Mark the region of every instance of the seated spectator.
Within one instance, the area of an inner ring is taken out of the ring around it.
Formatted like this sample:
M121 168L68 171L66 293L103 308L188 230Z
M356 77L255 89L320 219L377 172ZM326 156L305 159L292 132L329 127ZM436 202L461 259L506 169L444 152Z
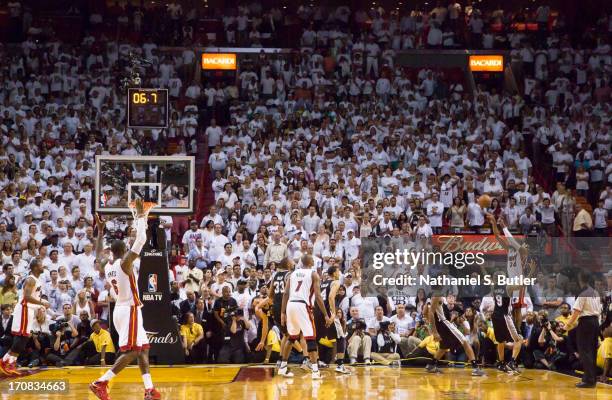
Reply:
M397 346L400 341L400 337L395 331L395 324L389 321L380 322L378 331L376 335L376 342L375 351L371 353L372 360L387 366L391 366L400 367L400 356L397 351Z
M192 312L188 312L184 315L185 323L181 325L180 330L181 337L187 363L200 363L204 360L205 352L205 344L203 326L199 323L195 322L194 314Z

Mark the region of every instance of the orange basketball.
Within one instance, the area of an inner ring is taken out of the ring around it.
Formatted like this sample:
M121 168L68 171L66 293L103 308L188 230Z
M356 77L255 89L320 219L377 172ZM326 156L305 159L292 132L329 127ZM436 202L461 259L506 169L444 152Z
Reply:
M479 197L477 201L481 208L484 209L490 207L492 200L490 196L486 194L484 194Z

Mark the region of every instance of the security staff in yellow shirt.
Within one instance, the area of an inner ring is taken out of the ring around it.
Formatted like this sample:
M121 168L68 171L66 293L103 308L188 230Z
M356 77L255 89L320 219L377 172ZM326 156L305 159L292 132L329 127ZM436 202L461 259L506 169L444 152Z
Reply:
M90 323L93 331L88 340L81 349L80 357L84 362L85 365L98 365L105 366L114 362L116 350L109 332L101 328L99 320L93 319Z
M609 379L612 378L612 327L611 325L603 331L604 339L600 344L597 352L596 363L597 367L602 370L602 374L599 380L603 383L608 383Z
M197 363L202 361L204 355L203 346L204 333L202 325L195 322L194 314L190 312L185 314L186 323L180 326L180 334L182 338L183 346L187 363Z

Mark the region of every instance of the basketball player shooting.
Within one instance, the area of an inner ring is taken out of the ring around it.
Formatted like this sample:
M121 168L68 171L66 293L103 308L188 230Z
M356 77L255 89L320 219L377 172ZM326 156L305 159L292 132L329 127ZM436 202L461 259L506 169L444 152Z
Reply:
M512 279L520 276L523 272L524 265L529 268L528 276L532 276L535 271L535 264L533 260L528 260L529 248L526 243L521 244L515 239L502 218L495 222L495 217L491 214L487 214L487 218L491 226L496 239L501 246L508 252L507 270L508 278ZM518 291L518 302L513 305L513 317L515 325L519 326L522 319L521 314L521 309L524 305L525 286L521 286ZM502 228L505 237L501 237L498 226L498 223Z
M312 313L311 302L313 294L320 311L325 317L326 326L329 327L333 321L333 316L328 315L320 290L320 278L316 271L312 269L314 262L312 256L305 254L302 258L302 268L292 271L286 279L285 291L282 299L281 324L286 324L289 337L287 346L282 349L282 359L278 374L285 377L294 377L293 373L288 370L287 363L292 344L300 338L300 334L304 335L312 367L312 379L322 379L318 367L318 355L315 330Z
M15 307L13 320L11 328L13 339L11 348L0 361L0 372L6 376L11 377L16 377L21 375L16 368L16 362L19 355L23 353L34 329L34 325L36 322L35 314L40 307L49 308L49 302L40 299L42 284L40 280L40 276L43 272L44 268L40 259L36 258L30 262L30 274L25 281L22 293Z
M138 257L147 239L146 235L148 210L145 211L142 199L137 199L135 203L135 218L136 238L129 252L125 243L120 240L114 240L111 245L112 261L102 258L105 221L96 213L96 220L98 231L96 250L96 255L105 274L106 280L110 285L112 294L116 300L116 304L113 315L113 324L119 336L119 346L122 354L113 365L102 377L90 384L89 389L101 400L109 400L108 382L137 358L145 389L144 400L156 400L161 399L161 394L154 388L150 373L148 356L149 342L144 328L141 310L142 304L139 298L136 278L133 269L133 263Z

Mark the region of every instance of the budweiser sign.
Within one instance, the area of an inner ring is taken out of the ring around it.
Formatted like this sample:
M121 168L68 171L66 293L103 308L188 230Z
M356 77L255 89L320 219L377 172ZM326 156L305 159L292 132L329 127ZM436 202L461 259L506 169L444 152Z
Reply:
M480 252L489 255L504 255L508 252L499 244L494 235L434 235L433 238L432 243L440 248L441 252L464 252L468 253L473 252ZM523 236L515 236L515 238L520 238Z

